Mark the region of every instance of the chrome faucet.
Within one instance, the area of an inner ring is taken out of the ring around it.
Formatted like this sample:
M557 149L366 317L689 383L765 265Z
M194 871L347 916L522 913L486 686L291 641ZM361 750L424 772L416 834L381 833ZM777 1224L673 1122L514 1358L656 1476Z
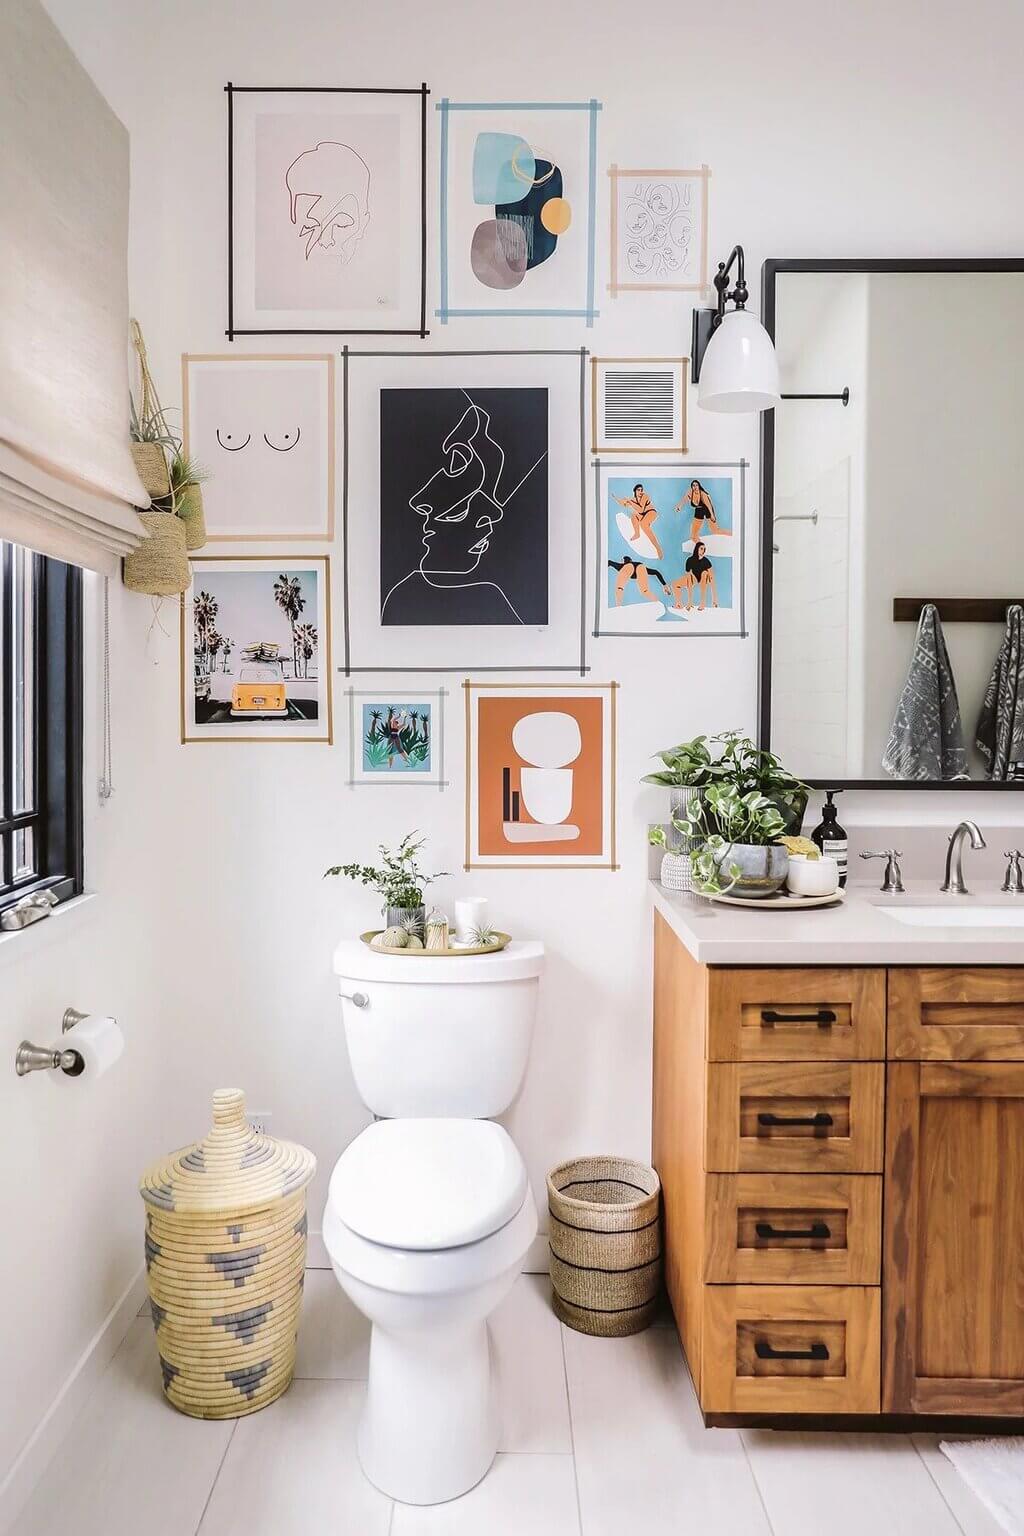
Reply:
M970 836L972 849L979 850L987 846L984 838L977 824L969 819L959 823L950 837L947 852L945 870L945 879L940 887L941 891L965 896L968 892L963 877L963 845L966 837ZM955 872L953 868L954 853L956 857Z

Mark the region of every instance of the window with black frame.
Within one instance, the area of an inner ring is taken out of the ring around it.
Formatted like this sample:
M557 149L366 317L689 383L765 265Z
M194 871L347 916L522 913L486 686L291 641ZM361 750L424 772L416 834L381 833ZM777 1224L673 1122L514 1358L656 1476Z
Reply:
M49 889L61 901L82 890L82 700L81 571L8 542L0 542L0 839L0 910L37 890Z

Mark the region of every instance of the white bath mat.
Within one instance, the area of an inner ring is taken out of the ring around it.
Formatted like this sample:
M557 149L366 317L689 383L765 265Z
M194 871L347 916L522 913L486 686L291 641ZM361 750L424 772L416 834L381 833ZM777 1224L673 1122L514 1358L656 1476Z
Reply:
M951 1462L959 1474L1004 1530L1012 1536L1024 1536L1024 1436L941 1442L940 1449Z

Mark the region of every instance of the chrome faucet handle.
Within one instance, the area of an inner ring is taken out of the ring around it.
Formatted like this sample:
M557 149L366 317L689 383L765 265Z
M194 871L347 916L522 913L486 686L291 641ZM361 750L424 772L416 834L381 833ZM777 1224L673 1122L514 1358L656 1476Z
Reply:
M888 850L861 852L860 858L864 860L885 859L886 863L882 884L880 888L883 893L891 894L896 893L903 893L905 889L899 860L903 855L901 850L887 849Z
M1001 887L1002 891L1017 894L1024 894L1024 873L1021 866L1021 860L1024 855L1024 851L1018 849L1006 850L1004 855L1008 860L1004 880Z

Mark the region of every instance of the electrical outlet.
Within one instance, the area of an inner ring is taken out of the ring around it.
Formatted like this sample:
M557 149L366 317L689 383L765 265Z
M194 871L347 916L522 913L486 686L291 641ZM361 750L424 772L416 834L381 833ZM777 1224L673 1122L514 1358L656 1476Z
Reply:
M266 1112L250 1111L247 1116L250 1126L259 1134L265 1135L269 1134L271 1117L271 1112Z

